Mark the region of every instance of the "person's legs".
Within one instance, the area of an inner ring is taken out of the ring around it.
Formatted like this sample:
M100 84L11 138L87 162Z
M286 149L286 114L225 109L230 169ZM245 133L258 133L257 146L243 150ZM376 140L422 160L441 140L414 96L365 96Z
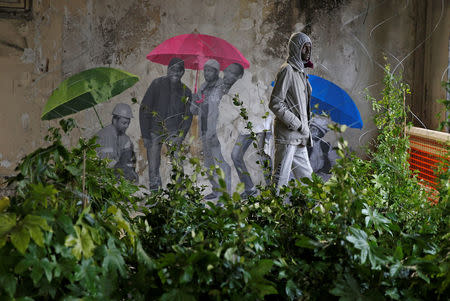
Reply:
M244 155L247 150L252 143L251 136L249 135L239 135L232 151L231 157L237 172L239 178L242 183L244 183L246 192L249 192L254 189L254 185L251 178L244 161Z
M292 167L292 171L294 174L295 178L299 180L304 177L311 178L311 175L313 171L311 166L310 163L307 148L306 146L297 146L293 155Z
M161 154L162 140L161 136L152 133L150 139L145 139L145 146L147 149L148 168L149 180L149 190L157 190L162 186L162 182L160 176L159 170L161 158Z
M211 137L205 138L203 142L205 167L209 169L211 165L212 166L218 165L223 171L225 175L225 180L227 187L227 191L230 191L231 181L231 167L227 163L223 157L221 150L221 146L216 134ZM212 178L209 179L212 185L213 189L213 194L218 195L217 191L219 188L219 186L216 172L214 173ZM211 199L213 196L211 194Z
M265 152L266 140L270 139L270 137L266 137L271 133L269 132L264 132L266 131L257 134L258 147L258 150L260 158L260 164L263 170L266 185L270 185L271 176L272 170L272 161L269 155ZM267 161L267 166L266 164Z
M275 144L274 167L274 172L272 181L275 183L278 189L282 186L288 183L295 151L297 146L293 145L283 144Z

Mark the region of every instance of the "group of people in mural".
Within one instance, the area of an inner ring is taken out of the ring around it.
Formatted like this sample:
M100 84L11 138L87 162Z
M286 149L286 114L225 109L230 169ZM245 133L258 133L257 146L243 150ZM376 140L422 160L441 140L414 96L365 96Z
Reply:
M313 171L326 178L333 163L329 145L320 139L326 134L328 119L321 117L311 118L310 105L311 89L305 69L305 65L310 62L311 42L308 36L302 33L294 33L288 43L289 56L278 73L268 106L275 117L273 128L275 150L272 169L272 161L264 148L271 135L270 119L252 115L252 104L247 104L248 121L242 117L238 127L239 134L231 154L232 160L240 181L245 184L244 198L256 193L255 186L244 161L244 155L252 144L256 145L260 163L265 162L267 167L273 170L272 180L279 186L286 185L292 175L296 178L310 177ZM232 63L224 69L222 79L219 75L221 67L218 61L211 59L206 62L203 67L204 82L197 93L193 93L181 80L185 71L184 60L174 57L168 65L167 75L154 79L145 94L139 108L139 122L144 145L147 151L149 183L149 190L158 190L162 184L160 175L161 151L163 143L179 149L189 131L194 115L198 116L204 164L207 168L218 165L224 173L227 190L231 190L231 167L224 158L220 141L217 134L217 125L220 113L219 105L222 100L232 102L234 95L240 91L230 91L234 84L243 77L244 67L237 63ZM137 181L137 175L134 169L135 157L131 140L125 133L132 117L130 105L118 104L113 110L112 124L97 133L99 146L97 150L100 157L112 159L111 166L122 170L125 177L133 181ZM220 195L217 172L208 178L212 186L212 192L204 199L215 199ZM271 177L266 175L265 179L268 185ZM252 126L250 132L249 121Z

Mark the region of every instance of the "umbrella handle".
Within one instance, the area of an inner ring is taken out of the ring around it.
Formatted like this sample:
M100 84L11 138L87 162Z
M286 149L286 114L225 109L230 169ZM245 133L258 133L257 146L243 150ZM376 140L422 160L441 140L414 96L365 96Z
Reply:
M199 71L197 69L196 71L195 85L194 92L196 95L197 91L197 87L198 79L198 75Z
M105 128L104 127L97 111L94 106L93 108L95 112L99 122L101 126L101 128Z

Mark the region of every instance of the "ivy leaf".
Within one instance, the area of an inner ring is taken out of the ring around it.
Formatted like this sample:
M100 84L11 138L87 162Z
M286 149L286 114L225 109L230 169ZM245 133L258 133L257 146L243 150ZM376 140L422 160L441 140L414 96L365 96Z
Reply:
M268 273L269 273L272 268L273 264L273 261L269 259L264 259L260 261L257 266L256 266L250 270L250 275L251 273L252 278L262 278Z
M10 199L8 197L4 197L0 199L0 212L4 211L8 206L9 208L10 203Z
M382 253L382 249L377 246L375 242L367 240L369 239L365 231L356 228L350 227L351 235L347 235L346 239L353 244L355 248L361 250L361 264L364 264L368 257L373 269L378 269L380 264L385 264L386 262L385 257Z
M234 253L238 250L237 249L236 247L231 247L233 248L229 248L225 251L224 256L225 259L233 263L236 263L237 261L237 255Z
M44 237L41 228L50 231L51 229L48 225L46 220L43 218L39 216L32 215L28 215L24 218L23 222L23 226L29 231L31 237L35 242L38 246L43 247L44 243Z
M112 215L112 219L114 220L117 225L117 229L122 229L130 235L127 236L132 244L133 246L135 243L135 238L137 234L132 229L128 221L123 217L122 212L120 209L115 206L110 206L107 212Z
M41 266L42 266L47 279L50 283L51 283L53 275L52 272L55 267L55 264L49 261L48 258L43 258L41 261Z
M302 292L301 291L291 279L287 281L285 291L290 300L296 300L297 298L302 296Z
M75 280L84 283L87 288L92 291L96 289L96 284L98 283L99 277L100 268L96 266L91 258L87 259L83 259L79 265L76 265Z
M417 275L422 279L428 283L426 284L430 284L430 278L423 272L419 269L417 271Z
M397 277L395 276L399 273L398 272L402 266L403 265L399 262L398 262L394 264L390 267L389 273L390 277Z
M150 258L142 247L141 243L139 242L138 242L136 250L138 261L144 264L148 269L152 270L156 268L156 266L153 260Z
M272 268L274 261L267 259L263 259L254 267L250 270L251 280L250 286L251 286L253 291L257 293L260 298L263 299L265 295L273 294L277 294L278 292L274 285L274 283L264 278L265 275L269 273Z
M182 275L180 279L180 283L188 283L192 280L194 272L193 266L191 265L188 266L188 267L184 269L184 273Z
M79 261L81 258L81 243L79 242L79 238L72 235L71 235L67 237L65 241L65 246L68 247L73 247L72 249L72 253Z
M53 185L45 185L45 186L41 183L37 183L39 184L31 184L30 199L34 199L34 200L43 202L44 207L47 208L48 204L48 200L55 200L55 197L58 192L59 191L55 189ZM47 167L42 167L45 168Z
M43 234L40 228L35 226L25 226L28 230L32 239L33 239L38 246L43 247L44 245L44 239Z
M76 236L70 234L66 239L65 246L69 247L73 247L72 249L72 253L79 261L83 255L86 259L92 257L95 246L87 228L78 226L75 227Z
M88 229L94 243L97 243L95 244L100 245L102 243L102 239L100 234L98 230L95 228L88 226L84 226Z
M37 262L36 258L30 256L29 258L27 253L27 257L26 257L19 262L15 267L14 272L17 274L21 274L27 270L30 267Z
M75 231L73 223L71 219L68 215L61 215L57 220L59 226L63 229L66 234L75 234Z
M392 235L392 233L389 228L388 224L392 223L391 222L391 221L382 215L378 213L376 209L374 209L370 208L367 204L364 204L365 209L362 209L362 214L366 215L365 220L366 227L370 227L372 225L374 226L375 230L377 230L379 234L382 234L382 230L386 231Z
M2 236L6 233L10 231L16 224L16 214L12 214L8 213L9 214L4 214L0 213L0 236Z
M11 234L11 241L12 243L20 253L25 254L25 252L28 247L30 239L30 234L28 230L24 227L20 227L19 229L15 229Z
M122 256L120 251L116 246L113 239L109 237L108 242L108 248L104 247L104 256L105 256L103 261L102 266L106 271L109 271L115 273L118 271L122 277L125 277L126 273L125 266L125 262Z
M31 271L31 277L33 281L34 285L37 285L40 280L42 277L44 273L44 271L43 267L39 264L34 264Z
M0 285L8 294L11 298L13 297L16 291L16 278L11 274L2 274L4 275L0 275Z
M51 231L52 230L50 226L47 223L46 219L40 216L32 215L27 215L24 219L23 221L24 225L34 226L38 226L44 230L49 231Z
M385 295L389 297L394 300L400 300L400 296L397 288L393 288L386 290Z
M65 167L70 173L71 174L75 177L81 176L82 174L82 169L75 166L69 165L65 166Z
M368 237L365 231L355 228L351 227L349 228L352 235L348 235L346 238L349 242L353 243L354 247L357 249L361 250L361 264L363 264L366 262L367 256L370 251L370 247L368 241Z

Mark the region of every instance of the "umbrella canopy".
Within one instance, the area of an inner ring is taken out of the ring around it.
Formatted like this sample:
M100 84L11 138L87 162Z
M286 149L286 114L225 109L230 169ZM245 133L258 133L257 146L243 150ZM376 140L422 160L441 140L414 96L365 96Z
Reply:
M99 103L102 103L119 94L135 84L140 79L136 75L117 69L105 67L100 67L83 71L64 80L48 99L43 111L41 118L43 120L50 120L66 116L94 106Z
M337 123L346 125L353 128L362 128L363 124L359 110L351 98L343 89L331 82L318 76L313 75L309 75L309 81L312 87L311 107L313 112L317 114L325 113L330 116L331 120Z
M214 36L192 33L194 34L184 34L173 37L166 40L155 48L146 56L150 61L164 65L168 65L171 59L175 57L183 59L185 63L185 69L202 70L205 62L210 59L214 59L219 62L222 70L223 70L231 64L234 63L240 63L246 70L250 65L246 58L241 54L239 50L227 41Z

